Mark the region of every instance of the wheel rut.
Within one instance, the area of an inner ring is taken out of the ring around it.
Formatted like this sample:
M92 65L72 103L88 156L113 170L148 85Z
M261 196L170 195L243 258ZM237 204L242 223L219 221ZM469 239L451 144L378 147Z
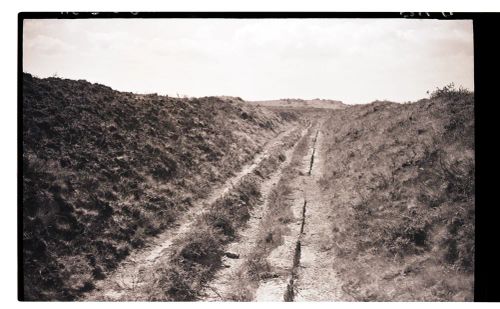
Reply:
M321 124L317 124L316 133L311 139L309 153L303 158L302 165L303 172L292 181L295 192L291 207L297 221L290 223L290 232L283 244L270 253L267 260L274 269L282 269L286 275L261 281L255 296L255 301L283 301L287 302L304 301L348 301L352 299L343 292L332 261L334 260L332 251L324 248L330 234L329 224L324 217L326 202L319 187L318 182L322 175L324 160L322 156L322 141Z
M234 294L235 282L239 281L239 276L244 264L249 260L257 243L260 230L260 226L270 206L268 202L269 196L281 178L283 169L290 164L296 147L298 142L284 153L286 160L282 163L280 168L261 184L261 190L263 202L253 209L250 216L251 216L244 229L238 233L237 241L229 244L225 249L226 252L230 252L238 254L238 259L233 259L226 257L223 258L223 268L218 271L200 294L202 301L221 301L234 300ZM309 127L301 131L301 138L304 138Z
M298 143L284 151L285 159L278 169L260 184L262 201L252 209L249 219L233 243L228 244L223 250L227 253L222 259L222 268L217 271L201 290L199 300L206 301L250 300L257 301L329 301L350 300L340 289L340 284L332 264L333 256L331 252L323 250L324 237L328 237L328 223L324 219L324 202L318 185L324 161L321 157L321 124L317 123L301 130L300 140L307 140L308 150L298 156L294 156ZM287 135L293 133L293 128L281 133L266 145L263 151L254 157L253 161L219 187L206 199L198 202L179 219L176 226L166 231L154 239L149 246L132 254L109 276L96 284L96 289L88 293L83 300L105 300L109 301L130 300L148 300L147 295L142 295L144 288L156 280L153 270L162 259L172 254L175 241L184 234L196 228L193 224L202 216L212 203L229 192L246 175L254 171L262 160L283 148ZM286 183L291 193L285 196L289 204L290 219L284 224L285 232L280 236L280 242L266 250L264 259L269 271L265 275L258 278L252 287L246 287L245 297L235 296L235 290L241 289L242 280L245 276L243 272L247 271L255 250L262 244L263 221L272 214L269 196L282 180ZM297 172L285 174L291 179L285 179L283 172L288 167Z
M204 214L212 203L229 192L242 178L255 170L263 160L282 147L283 140L296 129L292 128L288 128L280 133L263 147L263 150L255 156L251 162L243 167L238 173L229 179L223 184L213 190L211 194L205 199L199 201L192 207L180 218L176 222L174 226L156 237L146 247L131 254L111 273L105 279L96 282L95 289L82 296L82 300L89 301L107 301L136 300L147 299L147 295L135 295L141 286L145 286L158 279L151 272L155 265L162 257L170 255L172 250L172 244L181 236L195 227L196 219Z
M349 301L353 299L342 291L340 281L335 270L334 251L330 247L331 227L328 220L325 220L325 214L330 201L323 194L318 183L321 178L325 162L322 151L323 134L318 130L314 139L309 176L303 179L304 200L303 225L297 238L295 253L298 257L294 259L289 282L284 297L284 301Z
M292 268L290 276L283 299L286 302L293 302L295 298L295 282L298 277L298 269L300 266L301 251L302 249L301 240L305 225L306 221L305 215L306 213L307 202L308 201L304 200L302 215L302 221L300 231L299 238L296 243L293 258Z
M293 259L292 267L289 281L287 285L283 300L287 302L293 302L295 299L296 288L295 285L298 278L298 273L300 265L302 246L301 242L306 222L306 218L307 200L304 200L302 211L302 216L300 232L296 244ZM318 138L319 130L317 130L313 141L312 150L308 175L311 176L313 168L316 151L316 145Z

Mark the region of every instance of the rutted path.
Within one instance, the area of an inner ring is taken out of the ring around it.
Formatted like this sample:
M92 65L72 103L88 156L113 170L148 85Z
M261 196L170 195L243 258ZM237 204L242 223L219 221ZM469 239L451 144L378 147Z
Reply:
M328 201L324 200L318 182L322 176L323 164L321 123L317 123L312 127L302 128L301 139L307 141L308 148L304 148L294 156L299 142L284 152L286 158L279 168L260 184L263 201L252 209L250 218L243 229L239 231L236 240L225 247L226 255L222 260L223 267L216 272L213 278L200 293L200 300L209 301L252 300L257 301L353 301L351 297L342 291L341 284L335 271L334 252L328 246L331 235L331 227L325 219L325 213ZM229 192L242 178L255 170L261 161L277 151L283 149L283 143L294 130L290 129L281 133L267 144L262 151L236 175L214 191L207 199L201 201L188 210L186 214L177 221L177 225L157 237L150 246L129 256L110 276L96 284L96 289L86 295L85 300L134 300L147 299L147 295L139 295L142 287L146 287L156 279L152 271L162 258L171 254L176 240L187 232L195 229L196 218L203 215L216 200ZM258 242L265 228L264 223L266 218L271 215L270 194L280 181L284 181L291 191L287 198L291 220L283 225L286 230L281 236L280 242L266 251L265 262L271 274L253 281L251 287L246 287L248 277L244 275L255 251L263 244ZM287 173L285 178L283 172L288 166L296 170L293 174ZM243 293L245 297L240 296L243 283Z
M212 203L229 192L244 176L252 172L258 167L259 163L281 147L283 140L295 130L291 128L282 132L277 136L265 145L263 150L255 156L251 162L243 167L237 174L229 179L222 185L215 189L206 199L199 201L192 207L181 217L176 221L176 225L153 239L150 244L144 248L133 253L126 258L114 272L104 279L96 283L96 288L92 291L85 295L83 300L93 301L94 300L134 300L127 297L138 287L148 284L148 279L152 276L147 272L154 268L155 264L160 257L165 256L171 253L171 246L177 238L192 229L197 217L203 215Z
M283 243L272 251L267 258L268 263L278 272L285 275L274 278L263 280L260 284L256 292L255 301L293 301L295 296L297 274L300 264L302 245L301 243L302 235L306 225L306 215L308 206L307 197L307 183L311 178L314 166L314 158L316 155L316 144L318 139L319 125L314 128L314 134L309 135L309 150L302 159L299 166L300 172L298 176L290 182L293 190L291 209L295 220L289 224L289 234L284 236Z
M349 301L353 299L343 292L332 262L334 260L331 248L324 248L331 233L329 229L329 222L325 221L325 206L327 201L323 200L321 192L317 182L321 178L324 161L321 150L322 142L321 126L316 126L316 134L311 139L309 152L302 160L301 167L302 171L297 178L292 181L292 185L295 192L293 196L294 201L291 206L296 221L289 223L290 233L285 238L282 244L271 252L267 259L269 265L281 273L285 270L288 276L280 276L261 281L256 293L254 301Z
M319 187L318 182L322 175L324 160L321 156L322 136L321 131L318 131L315 138L311 159L311 163L309 177L303 179L304 197L303 227L297 241L296 252L299 257L292 270L291 279L285 295L285 300L290 301L348 301L352 299L342 291L340 282L334 268L334 256L331 248L325 247L332 232L328 220L325 220L325 213L328 201L324 200L322 193Z
M293 166L294 172L286 174L288 178L279 179L285 175L282 170L275 172L270 179L262 183L263 198L268 200L252 210L252 216L245 229L240 232L237 240L226 247L226 251L237 254L238 259L225 258L223 262L225 267L219 270L201 293L203 301L220 301L243 300L266 301L347 301L352 299L342 291L340 283L334 268L331 248L325 248L326 240L331 234L329 222L325 220L325 204L318 184L323 168L321 123L316 123L304 137L308 142L308 152L293 159L294 148L287 151L285 166ZM270 227L265 225L266 217L274 215L271 210L275 206L267 197L281 180L290 188L292 193L288 195L291 218L285 225L286 232L281 235L281 241L274 247L267 251L263 248L268 245L258 241ZM247 266L255 256L254 252L262 251L266 251L265 263L269 268L268 275L255 279L249 279L248 271L253 271Z
M296 144L285 152L286 160L282 163L282 167L273 173L270 178L265 181L261 184L261 191L263 202L252 210L251 217L246 224L246 228L239 232L237 241L232 243L227 246L225 251L238 254L238 259L232 259L225 257L223 260L224 267L217 272L212 280L201 293L203 295L201 300L206 301L223 301L232 300L232 295L234 295L235 284L238 280L239 273L242 269L243 264L248 260L257 244L260 225L269 207L270 207L268 200L269 195L282 176L283 169L291 163L294 151L299 143L298 141ZM302 129L301 138L304 138L309 127Z

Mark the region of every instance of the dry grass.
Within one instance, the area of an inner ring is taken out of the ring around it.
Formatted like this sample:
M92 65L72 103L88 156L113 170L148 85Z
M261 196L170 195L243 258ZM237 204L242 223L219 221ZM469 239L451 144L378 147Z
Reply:
M23 79L23 212L24 298L32 300L70 300L90 288L93 282L113 270L128 253L144 245L148 238L169 227L183 211L208 193L213 186L224 181L253 157L256 152L281 129L284 123L294 119L292 114L280 116L245 104L237 98L223 100L215 97L180 99L154 95L139 95L114 91L108 87L83 81L64 80L56 78L40 79L24 74Z
M402 105L385 102L377 102L364 106L355 106L335 113L325 126L327 148L324 155L327 159L324 176L320 183L325 193L331 196L332 233L330 243L337 257L335 266L342 267L341 274L345 282L344 289L357 300L471 300L473 291L474 239L474 191L473 94L461 91L453 92L449 90L415 103Z

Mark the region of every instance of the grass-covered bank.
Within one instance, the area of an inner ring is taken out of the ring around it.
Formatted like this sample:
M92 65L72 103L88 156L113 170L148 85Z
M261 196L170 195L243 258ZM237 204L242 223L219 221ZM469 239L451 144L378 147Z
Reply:
M23 236L24 298L30 300L71 300L80 294L93 288L93 282L106 276L125 257L133 250L142 247L149 238L167 228L197 200L206 196L215 185L223 182L252 158L263 146L289 123L298 119L291 112L275 113L245 105L240 99L211 97L186 99L119 92L105 86L86 82L55 78L39 79L25 73L23 77L23 131L22 135L23 159Z
M366 301L376 300L391 301L430 301L473 300L474 246L474 95L470 92L449 87L434 92L430 98L409 104L397 104L386 102L376 102L367 105L350 107L336 112L325 125L325 172L320 184L325 195L330 195L330 204L325 215L330 216L331 236L326 245L335 252L336 257L331 266L338 269L344 282L343 289L357 300Z

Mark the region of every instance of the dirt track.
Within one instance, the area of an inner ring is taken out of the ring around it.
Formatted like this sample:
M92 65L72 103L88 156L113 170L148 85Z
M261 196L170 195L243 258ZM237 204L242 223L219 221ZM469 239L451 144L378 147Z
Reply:
M309 141L306 156L292 158L292 149L288 151L285 166L293 166L297 171L294 178L279 179L286 176L279 170L262 186L266 189L265 197L280 180L290 186L291 193L288 199L293 218L286 226L286 232L282 237L281 243L273 249L265 259L271 276L261 278L255 282L248 282L245 265L250 263L254 252L261 250L258 238L268 227L264 224L266 217L272 215L270 210L273 206L267 202L253 212L247 228L241 232L238 241L229 245L226 250L239 255L239 259L228 259L224 261L225 267L218 272L203 292L202 301L228 301L235 300L258 301L348 301L352 299L344 293L331 263L333 254L324 250L322 238L328 234L329 223L325 222L322 209L323 203L317 182L321 176L323 160L321 149L322 135L320 130L321 124L315 124L304 138ZM245 296L238 295L243 288Z
M292 301L348 301L352 299L345 295L341 289L341 285L333 267L334 254L329 248L324 248L325 240L331 233L328 220L325 220L325 205L327 202L324 198L317 183L322 175L324 160L323 153L321 148L323 136L318 130L313 148L313 153L311 156L310 175L299 180L302 184L304 197L303 216L303 227L299 236L300 248L295 250L300 250L300 258L294 270L293 286L288 286L289 289L294 288Z
M292 208L296 220L290 224L290 233L285 239L282 245L277 248L269 255L268 260L274 268L283 268L288 272L288 276L275 278L262 282L257 290L255 300L260 301L347 301L351 299L342 292L340 283L331 263L332 257L325 258L333 253L324 250L322 237L327 237L329 224L324 219L323 203L322 196L317 183L321 176L322 166L324 162L321 149L322 141L321 128L319 124L315 129L314 135L310 136L311 141L309 151L300 164L301 172L297 178L291 181L294 193Z
M308 145L304 155L299 156L297 148L298 143L284 152L286 159L261 185L262 202L252 210L250 219L233 242L226 246L225 251L236 256L232 258L224 257L222 261L222 267L200 293L200 301L225 301L238 300L261 301L347 301L351 299L343 293L332 265L326 264L332 261L332 251L323 249L322 237L329 234L322 213L323 202L317 183L320 178L324 160L321 149L322 142L321 123L316 123L309 127L302 129L301 140ZM177 223L176 227L168 230L156 238L145 248L127 258L110 276L96 284L96 289L86 295L85 300L106 300L110 301L127 300L148 300L148 295L143 291L157 279L153 271L162 258L172 254L175 240L193 228L197 217L202 215L210 204L220 197L228 193L242 177L252 172L263 159L279 149L289 133L294 130L290 129L282 132L264 147L263 151L256 155L252 162L242 168L237 174L211 193L209 197L193 206ZM266 230L267 216L272 216L270 194L280 181L290 187L291 193L286 199L293 219L284 224L280 243L270 250L264 258L271 275L252 282L245 273L256 251L262 250L259 238ZM284 169L288 169L288 174L284 174Z
M286 141L287 136L293 132L295 128L290 128L283 131L272 140L266 144L261 152L257 154L251 162L243 167L239 172L228 180L221 186L212 191L208 198L200 201L187 211L185 215L178 220L175 227L166 231L158 236L148 245L144 248L132 254L111 274L104 280L97 282L96 287L93 291L84 296L84 300L91 301L95 301L148 300L148 295L143 294L144 287L146 287L157 279L152 271L161 258L172 255L172 246L178 238L187 232L195 228L193 225L198 217L203 215L211 204L221 197L228 193L244 176L253 172L264 159L282 148L283 143ZM264 190L262 193L265 200L267 188L281 176L278 170L263 186ZM289 149L286 153L287 159L292 149ZM247 224L252 227L252 221ZM289 160L280 166L286 165ZM301 134L305 134L305 128ZM256 209L256 213L260 212Z
M282 168L274 172L269 179L262 183L262 197L264 201L252 211L251 218L247 223L247 227L239 233L238 241L234 242L227 246L226 251L238 254L240 258L236 259L225 258L223 262L225 266L216 274L214 279L209 284L205 290L203 300L208 301L212 301L231 300L228 296L234 293L234 284L238 279L238 273L243 265L250 256L256 245L260 230L260 225L266 214L268 208L272 206L266 201L272 189L277 183L282 176L282 171L284 167L290 164L293 152L295 148L291 148L285 152L286 159L282 164ZM304 129L300 135L305 136L307 129Z

